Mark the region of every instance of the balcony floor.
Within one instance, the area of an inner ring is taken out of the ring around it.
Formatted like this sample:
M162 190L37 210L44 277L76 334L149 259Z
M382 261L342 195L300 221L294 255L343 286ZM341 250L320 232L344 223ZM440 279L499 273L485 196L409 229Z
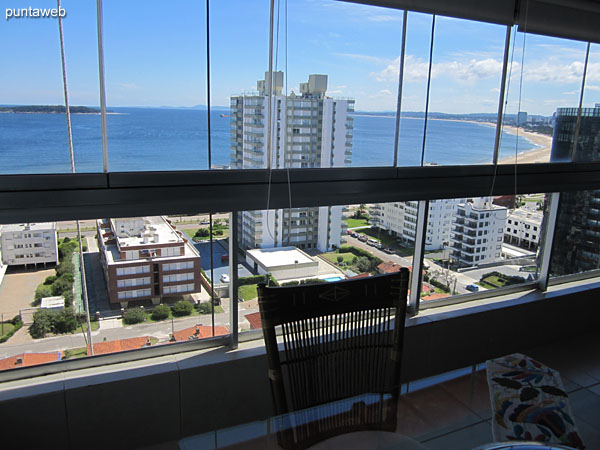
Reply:
M492 442L490 401L485 369L482 364L475 369L467 369L413 382L404 387L399 409L397 432L411 437L432 450L460 450L471 449L479 445ZM559 371L563 378L564 386L568 393L576 424L584 443L588 449L600 449L600 351L600 334L581 336L556 344L524 349L520 351ZM248 427L242 426L237 428L202 435L202 443L211 445L205 448L249 449L276 449L274 436L266 436L240 441L240 434L248 433ZM155 450L180 448L175 441L146 448Z

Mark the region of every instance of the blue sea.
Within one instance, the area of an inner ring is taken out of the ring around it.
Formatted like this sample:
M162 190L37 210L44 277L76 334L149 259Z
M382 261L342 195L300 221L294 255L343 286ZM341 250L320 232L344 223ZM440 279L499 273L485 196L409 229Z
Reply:
M107 116L109 171L124 171L195 170L208 168L208 154L207 111L187 109L143 108L110 108L114 113ZM71 171L65 117L61 114L20 114L0 113L0 174L39 173L65 173ZM424 162L442 164L472 164L491 163L496 128L483 124L429 119L428 123ZM352 167L393 165L395 118L387 116L359 114L354 116ZM78 115L72 115L75 162L76 172L103 172L100 115ZM407 119L401 119L398 154L398 166L420 166L423 139L423 119ZM230 165L230 118L220 116L225 111L211 111L211 145L212 165ZM515 135L503 133L500 158L514 155L517 142ZM517 149L519 153L536 147L532 143L520 137Z

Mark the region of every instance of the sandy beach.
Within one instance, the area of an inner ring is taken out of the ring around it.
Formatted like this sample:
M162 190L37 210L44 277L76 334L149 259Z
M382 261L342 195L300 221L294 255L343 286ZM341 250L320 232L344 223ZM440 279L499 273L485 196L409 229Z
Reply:
M541 146L538 148L517 154L516 163L542 163L549 162L552 143L552 137L537 133L526 131L519 129L518 131L518 135L526 138L536 145ZM504 125L503 130L510 134L517 135L517 128L512 126ZM514 156L499 160L499 164L515 164L515 156Z

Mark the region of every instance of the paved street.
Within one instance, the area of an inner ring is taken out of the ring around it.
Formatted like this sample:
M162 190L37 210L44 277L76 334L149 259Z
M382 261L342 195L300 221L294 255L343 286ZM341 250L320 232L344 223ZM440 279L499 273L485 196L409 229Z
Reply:
M173 329L177 331L199 324L207 326L211 326L211 315L207 314L180 319L175 319L172 324L170 320L154 323L147 323L136 325L130 325L122 327L115 327L114 319L109 319L105 329L101 322L100 329L92 332L92 338L94 342L108 341L141 336L152 336L157 338L161 341L167 341ZM0 358L3 358L25 352L50 352L86 346L86 341L82 333L40 339L29 342L13 344L10 340L0 345ZM247 327L244 316L258 311L258 307L251 303L245 304L240 304L239 317L240 325ZM229 327L229 310L226 300L224 306L225 313L215 314L215 325L223 325Z
M348 244L368 251L375 256L379 258L384 262L391 261L400 264L405 267L410 267L412 264L412 257L403 257L393 254L388 254L372 246L370 246L349 235L344 237L347 241Z

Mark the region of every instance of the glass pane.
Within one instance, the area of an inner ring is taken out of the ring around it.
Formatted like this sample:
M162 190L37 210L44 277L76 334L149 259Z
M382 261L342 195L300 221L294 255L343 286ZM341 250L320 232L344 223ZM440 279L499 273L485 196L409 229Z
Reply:
M510 58L512 62L509 79L507 81L507 103L503 120L503 135L501 144L499 162L508 164L559 161L554 157L550 158L555 125L555 116L560 108L578 108L585 57L586 43L513 31L513 41Z
M550 270L551 276L559 276L595 270L600 267L600 190L587 191L564 192L560 194L560 200L553 243Z
M492 198L464 198L433 200L429 202L425 240L424 278L421 294L422 301L430 301L457 295L523 283L537 278L537 250L540 237L543 214L541 210L545 202L545 194L529 194L520 196L505 196ZM382 203L371 209L372 221L395 253L403 256L397 263L409 266L415 241L418 201Z
M434 46L426 145L425 162L431 164L468 164L491 163L494 150L499 92L502 72L506 27L478 22L441 17L436 17Z
M0 30L0 51L3 61L0 77L0 96L2 103L0 113L0 153L2 157L0 173L62 173L71 172L67 127L64 111L64 101L58 22L56 18L38 19L22 17L6 19ZM87 172L102 169L99 140L98 94L95 19L95 4L69 1L62 3L68 18L63 23L71 111L83 112L72 115L75 161L77 171ZM56 2L45 1L43 8L56 8Z
M207 147L206 74L206 26L205 5L199 2L177 1L169 5L176 14L165 14L164 4L154 1L144 3L144 7L112 0L104 2L104 41L107 107L111 111L107 121L109 161L109 170L116 171L187 170L208 168Z
M211 280L210 245L205 236L210 224L208 214L114 218L80 221L84 258L80 257L76 221L2 225L0 232L2 285L0 289L0 313L2 317L2 336L9 338L0 351L0 358L5 358L0 367L9 369L90 355L84 299L88 298L94 355L144 348L229 334L229 316L224 312L228 299L227 293L215 286L215 296L211 299ZM27 344L11 342L12 335L20 326L34 339ZM214 215L213 232L226 237L227 231L223 215ZM217 250L222 243L216 239L213 245ZM228 261L218 259L219 265L215 271Z
M210 5L211 82L211 169L236 168L237 155L236 151L238 142L241 150L244 139L243 126L250 126L248 122L244 125L243 109L235 107L237 98L255 93L257 80L264 77L264 72L268 70L269 40L269 0L259 0L251 2L243 0L211 0ZM255 126L251 136L258 137L260 130Z
M402 89L402 109L399 133L398 152L398 166L417 166L421 165L425 119L424 115L426 104L428 69L431 38L432 16L427 14L408 12L407 24L404 75Z

